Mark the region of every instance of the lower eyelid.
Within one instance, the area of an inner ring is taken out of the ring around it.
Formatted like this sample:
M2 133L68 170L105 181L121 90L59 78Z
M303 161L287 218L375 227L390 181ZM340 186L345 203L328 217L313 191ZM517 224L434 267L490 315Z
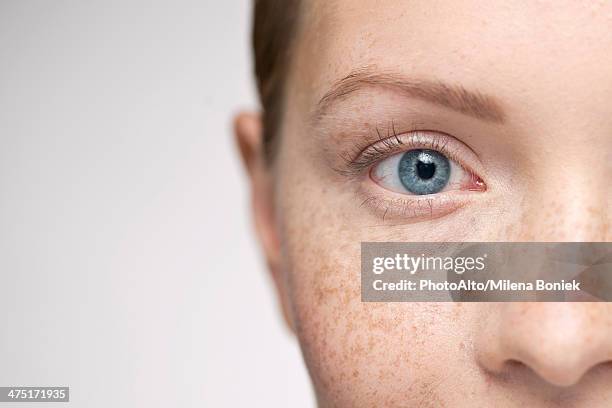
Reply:
M400 194L361 191L361 207L365 208L384 221L400 220L404 222L416 222L438 218L442 217L462 208L470 202L470 194L462 191L457 191L432 195L419 195L408 196Z

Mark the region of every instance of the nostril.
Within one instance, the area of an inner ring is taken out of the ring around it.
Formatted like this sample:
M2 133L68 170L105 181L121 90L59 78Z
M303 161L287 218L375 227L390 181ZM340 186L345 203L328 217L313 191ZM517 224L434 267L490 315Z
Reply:
M539 384L544 388L568 388L577 385L587 375L593 378L605 378L609 379L612 374L612 362L607 361L594 365L590 367L586 366L582 367L578 364L569 362L565 364L559 362L553 363L547 359L532 363L526 362L516 359L507 359L493 375L500 380L508 384L516 384L521 383L534 385Z
M507 383L515 383L523 380L525 376L529 376L534 375L534 371L526 365L520 361L515 359L510 359L505 361L501 368L495 375L500 380Z
M512 368L516 369L517 368L527 368L527 366L525 364L518 360L514 359L511 359L506 362L506 364L507 366L512 369Z
M584 376L590 376L595 379L606 379L606 383L608 384L607 380L612 377L612 361L605 361L591 368Z
M508 385L528 385L532 388L535 386L542 389L555 388L565 388L576 384L583 375L572 375L569 371L561 369L551 370L543 369L538 366L535 367L517 359L508 359L494 372L489 372L495 379Z

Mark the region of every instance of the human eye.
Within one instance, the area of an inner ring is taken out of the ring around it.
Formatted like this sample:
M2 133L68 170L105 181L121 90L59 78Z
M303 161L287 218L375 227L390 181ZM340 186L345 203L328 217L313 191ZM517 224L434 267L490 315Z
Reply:
M381 161L371 168L370 175L372 180L382 187L397 193L417 195L430 195L454 190L471 189L478 187L473 175L453 159L448 157L442 152L430 149L422 149L418 148L396 154Z
M382 138L364 149L349 163L354 172L362 172L368 176L360 179L361 190L366 195L365 204L382 214L383 219L392 216L403 218L435 217L444 215L464 205L474 196L487 190L485 182L476 169L480 168L478 158L472 150L457 139L447 134L433 131L413 131L401 134L394 134L386 138Z

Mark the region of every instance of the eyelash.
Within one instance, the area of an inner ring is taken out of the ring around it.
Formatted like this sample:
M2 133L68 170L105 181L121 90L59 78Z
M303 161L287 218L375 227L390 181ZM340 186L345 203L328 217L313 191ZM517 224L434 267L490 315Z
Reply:
M353 151L340 157L345 161L345 168L341 169L337 169L339 173L349 176L358 176L374 164L394 154L411 149L423 148L438 151L444 154L449 158L457 162L467 171L472 174L476 173L465 163L465 159L461 157L458 151L449 147L451 136L436 131L422 130L411 130L401 133L397 133L393 124L388 129L386 136L382 135L379 129L376 129L377 141L363 148L357 145L354 147Z

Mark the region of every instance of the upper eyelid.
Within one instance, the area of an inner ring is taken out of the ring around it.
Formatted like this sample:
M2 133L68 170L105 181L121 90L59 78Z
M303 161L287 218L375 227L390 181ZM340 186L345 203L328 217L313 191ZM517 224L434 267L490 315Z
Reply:
M445 154L451 159L457 162L468 171L472 173L478 174L475 168L479 159L477 154L468 146L451 135L442 132L431 130L412 130L401 133L398 133L393 130L393 132L371 144L364 148L352 157L345 157L346 170L341 173L348 175L357 175L377 162L402 151L402 146L406 146L414 148L430 148L441 152ZM472 156L471 159L463 156ZM452 149L448 144L453 144ZM476 162L472 164L468 162L472 161ZM376 131L380 135L378 128Z

